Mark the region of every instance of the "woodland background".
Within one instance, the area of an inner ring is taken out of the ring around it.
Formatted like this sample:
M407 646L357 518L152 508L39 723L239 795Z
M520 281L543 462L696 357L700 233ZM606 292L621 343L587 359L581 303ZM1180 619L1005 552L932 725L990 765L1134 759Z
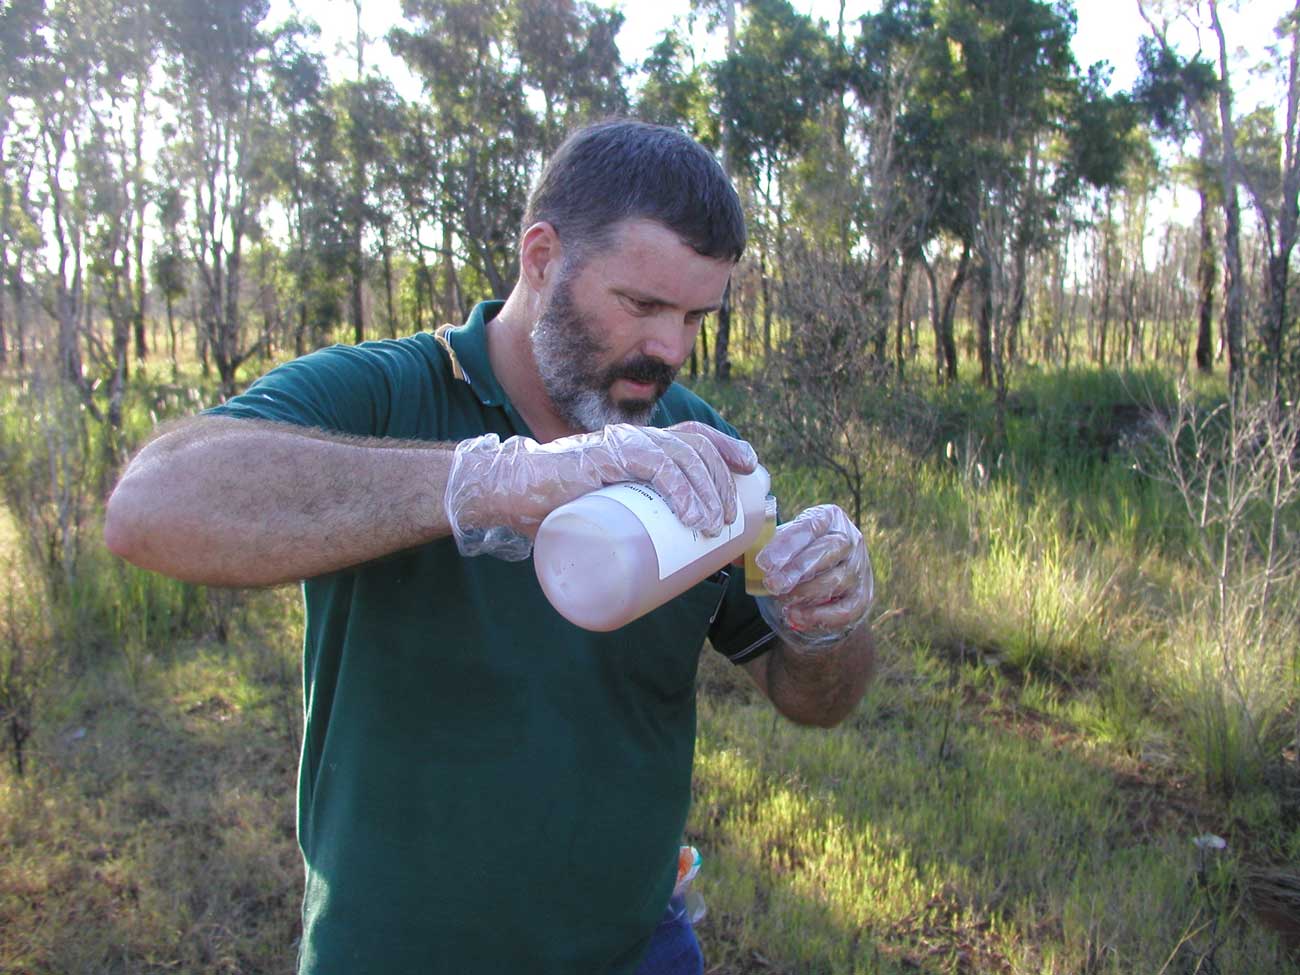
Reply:
M707 323L684 376L756 442L787 512L831 498L855 513L875 554L881 675L855 716L834 731L801 730L776 719L741 677L705 653L691 841L704 852L702 937L711 972L1274 972L1294 969L1300 938L1300 598L1297 569L1300 350L1291 273L1299 216L1300 7L1279 6L1274 37L1231 37L1222 3L1145 3L1136 83L1114 91L1107 66L1076 63L1071 4L1020 0L887 0L864 18L812 19L783 0L704 0L631 64L615 42L623 15L597 4L564 0L404 0L402 23L376 39L360 0L329 12L356 21L347 71L318 54L310 20L272 21L263 0L4 0L0 10L0 724L0 972L272 972L292 969L301 889L292 795L301 724L298 593L209 591L140 572L108 556L101 543L103 501L124 461L158 423L221 401L277 362L332 342L383 339L462 320L476 301L508 294L527 187L571 126L623 114L682 127L716 152L741 191L753 236L721 312ZM423 87L405 96L376 68L378 50L401 59ZM1184 221L1167 204L1172 187L1197 205Z

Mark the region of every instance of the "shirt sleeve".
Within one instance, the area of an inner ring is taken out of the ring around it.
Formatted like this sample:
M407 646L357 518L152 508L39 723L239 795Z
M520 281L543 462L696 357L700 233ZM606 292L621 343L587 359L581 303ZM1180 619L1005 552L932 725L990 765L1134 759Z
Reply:
M773 647L776 635L759 613L755 599L745 591L744 570L739 565L728 568L727 588L709 631L710 645L734 664L744 664L762 655Z
M345 434L370 437L411 436L407 431L393 428L394 407L400 398L436 396L437 385L428 382L428 362L411 343L402 340L366 343L359 346L338 345L322 349L280 365L253 383L246 391L205 412L212 414L287 423ZM436 410L437 404L421 404Z

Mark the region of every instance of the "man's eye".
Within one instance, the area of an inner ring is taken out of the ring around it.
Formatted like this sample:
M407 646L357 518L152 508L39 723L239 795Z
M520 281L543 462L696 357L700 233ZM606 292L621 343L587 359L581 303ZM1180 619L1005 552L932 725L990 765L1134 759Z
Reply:
M657 306L656 302L648 300L639 299L629 296L625 296L625 300L634 311L640 314L649 314L656 310Z

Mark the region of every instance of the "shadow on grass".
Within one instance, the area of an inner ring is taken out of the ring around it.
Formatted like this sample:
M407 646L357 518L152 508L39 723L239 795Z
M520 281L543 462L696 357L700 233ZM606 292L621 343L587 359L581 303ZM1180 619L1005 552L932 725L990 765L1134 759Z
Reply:
M765 702L744 698L726 676L707 666L691 836L706 856L699 883L713 913L700 931L712 971L725 975L763 971L802 973L1180 972L1209 962L1239 975L1280 972L1287 963L1274 939L1248 918L1232 917L1237 902L1230 859L1215 865L1204 888L1194 881L1192 837L1143 814L1143 800L1079 748L957 711L947 716L928 693L902 681L884 681L847 725L830 732L800 729L774 718Z
M33 773L24 781L0 783L0 832L7 855L0 863L0 970L31 973L92 972L280 973L293 969L299 921L301 862L294 836L295 747L279 729L281 688L249 679L246 659L214 648L200 649L160 665L135 689L116 671L92 685L75 688L41 745Z

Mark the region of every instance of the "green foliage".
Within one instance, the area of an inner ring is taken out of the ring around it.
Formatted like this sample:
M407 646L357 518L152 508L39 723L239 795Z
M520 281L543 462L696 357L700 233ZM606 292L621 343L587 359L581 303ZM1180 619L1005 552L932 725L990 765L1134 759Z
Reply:
M420 0L407 4L405 12L413 26L394 28L388 36L390 46L423 81L433 109L427 134L439 162L436 171L414 170L405 178L435 182L434 217L454 230L464 253L457 255L490 285L489 295L504 299L516 274L514 246L529 186L541 157L557 146L564 132L578 123L625 111L628 103L621 76L622 68L613 40L622 15L587 3L567 5L558 14L555 5L529 0ZM541 100L542 112L533 111L531 96Z
M1066 123L1066 143L1069 155L1068 168L1074 178L1097 188L1120 185L1125 170L1133 158L1140 155L1146 142L1137 126L1139 114L1138 108L1127 94L1107 95L1102 75L1094 67L1075 93L1072 113Z
M40 374L28 382L3 389L4 407L0 412L0 469L5 472L0 486L6 504L24 530L27 551L52 600L60 603L75 586L80 574L80 562L92 532L93 502L107 479L110 456L100 425L88 417L87 406L77 389Z
M808 139L810 121L819 113L830 92L830 51L827 38L807 15L797 13L787 0L758 0L747 5L749 18L739 35L736 49L714 68L713 80L718 92L720 113L726 124L725 136L734 159L756 178L769 171L780 160L799 151Z
M940 645L971 649L1013 672L1064 686L1102 682L1104 693L1075 700L1069 718L1093 736L1136 755L1153 739L1181 741L1183 758L1208 788L1226 794L1259 787L1283 742L1297 687L1293 583L1276 571L1272 593L1261 587L1264 576L1247 574L1234 583L1234 612L1217 627L1215 563L1188 558L1203 546L1178 494L1136 470L1164 417L1176 413L1179 397L1170 378L1161 374L1082 371L1029 373L1010 398L1001 424L993 395L964 385L935 390L929 410L910 405L888 384L871 384L853 409L870 434L857 448L866 470L860 498L872 547L891 552L878 568L881 591L906 593L900 605ZM859 501L829 463L791 469L799 460L768 425L741 426L759 435L759 453L773 465L786 516L829 493L850 505ZM1267 510L1261 507L1242 528L1261 557L1267 552ZM802 394L804 425L818 411L812 391ZM1223 443L1200 452L1206 459L1225 456ZM1156 730L1167 721L1177 732ZM754 395L751 411L766 401Z
M644 77L636 102L635 116L647 122L684 128L703 144L717 149L721 136L717 117L713 113L704 71L693 62L692 52L676 30L666 30L640 67Z
M209 608L203 590L134 568L108 555L101 545L102 503L119 459L118 443L139 444L160 421L193 412L214 394L192 387L143 381L132 384L123 409L123 430L116 432L92 416L76 389L39 377L26 383L0 389L0 495L15 522L15 556L39 585L25 589L33 612L50 624L48 637L67 660L83 664L109 651L139 657L209 624Z
M1138 40L1138 61L1141 73L1134 90L1135 102L1143 109L1158 131L1179 140L1187 137L1193 128L1190 112L1211 97L1219 84L1215 69L1199 52L1188 59L1182 59L1175 51L1146 34Z

